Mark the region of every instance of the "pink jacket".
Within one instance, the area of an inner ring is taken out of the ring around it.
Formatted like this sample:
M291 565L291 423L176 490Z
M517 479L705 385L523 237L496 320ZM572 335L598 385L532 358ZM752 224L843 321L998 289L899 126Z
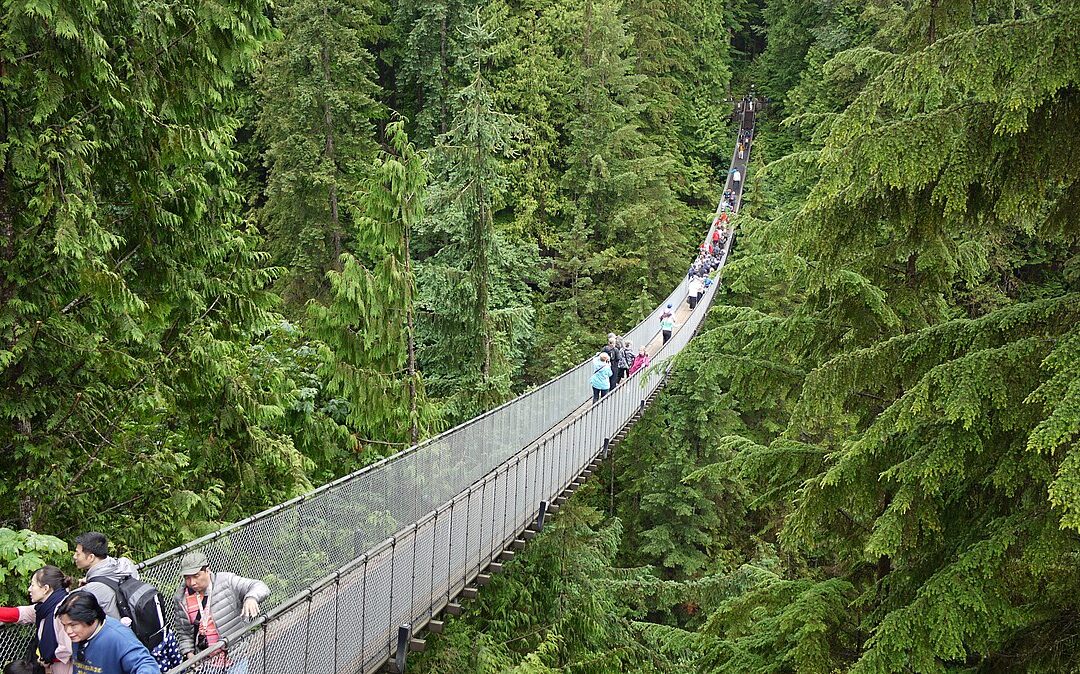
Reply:
M641 369L648 366L650 362L650 356L638 354L635 358L628 374L632 375Z
M70 639L65 632L59 619L54 617L53 622L53 629L55 629L57 640L57 647L55 657L60 661L51 663L50 674L73 674L73 664L72 660L73 648ZM17 608L19 613L17 624L32 625L37 621L34 606L21 606Z

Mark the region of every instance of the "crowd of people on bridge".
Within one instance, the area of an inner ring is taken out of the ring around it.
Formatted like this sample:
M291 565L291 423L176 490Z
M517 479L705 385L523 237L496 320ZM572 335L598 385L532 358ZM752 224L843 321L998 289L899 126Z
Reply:
M593 372L590 381L593 395L591 400L595 404L619 384L650 364L651 356L646 345L640 346L636 353L630 340L609 332L607 344L595 356L592 363ZM687 303L691 311L695 310L700 300L710 286L714 283L713 274L721 266L723 250L730 235L730 208L722 208L721 213L715 219L709 235L701 245L698 254L688 269ZM675 329L676 310L671 302L660 313L659 322L662 346L670 340ZM726 190L724 203L730 203L731 191Z
M589 381L593 391L593 402L596 402L622 381L632 376L649 364L650 356L646 346L642 345L635 354L633 343L628 339L612 333L608 333L608 344L598 353L593 362L593 373Z
M108 539L99 532L86 532L75 539L74 565L85 574L77 583L56 566L46 565L32 574L28 589L30 605L0 608L0 622L34 626L33 651L27 658L6 664L2 674L161 674L215 645L240 629L260 612L260 605L271 593L266 583L223 571L214 572L204 552L194 549L181 558L177 588L171 603L163 606L156 588L142 581L137 567L130 559L110 557ZM247 661L220 650L207 659L207 666L201 670L224 674L248 674Z

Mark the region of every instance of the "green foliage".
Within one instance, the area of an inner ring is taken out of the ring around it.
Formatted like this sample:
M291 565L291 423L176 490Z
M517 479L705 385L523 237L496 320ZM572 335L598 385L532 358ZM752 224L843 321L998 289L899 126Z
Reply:
M0 586L6 605L17 603L23 604L27 585L32 575L39 569L49 563L57 564L59 556L67 552L68 548L65 542L52 536L41 534L28 529L17 531L4 527L0 527Z
M422 230L424 249L434 252L420 265L420 300L425 311L424 347L421 356L425 368L430 369L432 388L445 399L450 417L460 422L509 398L518 344L531 319L531 310L525 303L527 273L521 262L532 251L502 234L494 217L506 196L505 159L513 156L515 135L520 132L514 117L496 110L493 95L485 74L495 32L477 9L467 27L466 42L472 52L470 82L456 93L454 121L433 152L437 178L432 188L432 214Z
M565 508L524 553L507 565L507 572L495 577L478 599L467 619L450 621L444 634L433 637L426 652L410 664L420 672L443 672L458 671L525 674L547 674L552 672L601 673L620 671L647 673L666 671L660 661L654 661L632 635L630 618L639 614L644 594L627 588L648 586L648 575L645 569L614 570L609 567L619 546L622 528L617 519L600 525L602 515L590 506L573 504Z
M765 118L755 145L755 180L733 263L725 271L725 300L682 356L664 394L616 450L616 510L626 527L619 556L593 572L594 579L620 573L617 565L655 565L665 582L640 578L623 588L628 603L649 607L629 628L635 645L676 671L825 672L1073 671L1080 661L1075 619L1080 423L1080 358L1076 147L1080 4L929 1L903 4L769 2L765 11L770 49L757 68L788 116L782 127Z
M414 328L415 283L409 253L410 233L423 217L422 203L427 174L421 158L410 143L400 120L387 126L387 137L393 153L383 151L365 186L361 214L355 215L357 254L343 253L341 272L329 271L331 302L326 306L314 302L308 307L313 333L324 343L319 371L329 390L347 404L342 418L355 435L358 445L372 442L401 447L416 443L433 425L434 411L425 399L423 382L417 367Z
M0 439L10 478L0 485L5 504L0 519L67 537L81 528L99 528L113 535L123 551L150 552L309 487L304 460L288 436L274 427L282 413L281 394L248 373L249 342L277 320L270 311L277 299L266 289L278 274L259 249L258 236L238 219L237 156L230 146L238 124L232 83L250 72L261 45L272 35L262 2L212 4L131 3L60 5L25 2L8 5L0 39L0 108L5 136L0 148L0 310L2 375Z

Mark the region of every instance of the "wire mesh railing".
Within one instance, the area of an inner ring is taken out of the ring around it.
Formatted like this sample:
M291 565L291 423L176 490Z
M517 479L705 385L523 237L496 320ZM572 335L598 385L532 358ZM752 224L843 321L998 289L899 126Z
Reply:
M180 583L179 561L184 552L200 548L208 557L211 568L265 580L272 590L265 615L219 645L228 648L228 658L250 672L369 671L372 663L384 661L399 624L419 625L456 594L535 517L537 504L562 490L596 454L602 440L623 425L660 382L657 367L631 378L581 415L570 416L589 400L591 359L518 398L383 461L140 564L142 576L160 589L167 604ZM689 341L719 284L711 285L698 307L653 358L656 363L676 353ZM637 345L648 344L658 332L659 315L668 303L679 306L687 299L688 284L685 278L656 310L626 335ZM28 640L27 630L0 629L0 661L21 656ZM219 671L220 657L206 653L175 671ZM722 254L726 260L730 236Z
M670 357L683 350L702 320L719 284L711 285L699 305L658 352L656 365L621 382L606 396L496 467L482 478L411 525L250 625L246 630L204 652L173 672L217 673L222 650L241 671L257 674L302 674L310 672L373 672L396 654L399 627L406 626L410 634L423 627L509 546L537 517L539 505L561 493L604 449L607 441L628 422L662 381L670 365Z

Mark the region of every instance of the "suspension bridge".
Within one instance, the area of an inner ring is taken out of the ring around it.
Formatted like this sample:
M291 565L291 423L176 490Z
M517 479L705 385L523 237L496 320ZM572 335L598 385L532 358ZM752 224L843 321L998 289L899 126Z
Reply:
M688 281L686 277L656 309L626 335L634 345L647 345L654 365L622 381L595 405L590 402L592 359L490 411L382 461L139 564L143 579L159 588L167 613L180 580L180 557L195 548L207 554L211 569L264 580L273 591L260 617L169 673L221 674L221 650L245 674L365 674L381 670L404 672L408 652L423 647L422 633L441 631L443 614L460 614L461 600L474 597L496 571L544 527L544 523L597 468L657 394L671 366L671 357L680 352L697 332L720 283L711 284L693 311L687 306ZM733 149L731 167L745 176L754 134L754 103L744 99L737 115L742 152ZM31 636L26 628L0 629L0 662L18 658L25 652ZM660 317L668 303L677 308L675 330L667 344L661 344ZM734 190L733 211L740 208L744 181L734 185L729 171L725 187ZM719 254L723 268L734 236L728 235ZM719 204L704 240L710 243L721 209Z

